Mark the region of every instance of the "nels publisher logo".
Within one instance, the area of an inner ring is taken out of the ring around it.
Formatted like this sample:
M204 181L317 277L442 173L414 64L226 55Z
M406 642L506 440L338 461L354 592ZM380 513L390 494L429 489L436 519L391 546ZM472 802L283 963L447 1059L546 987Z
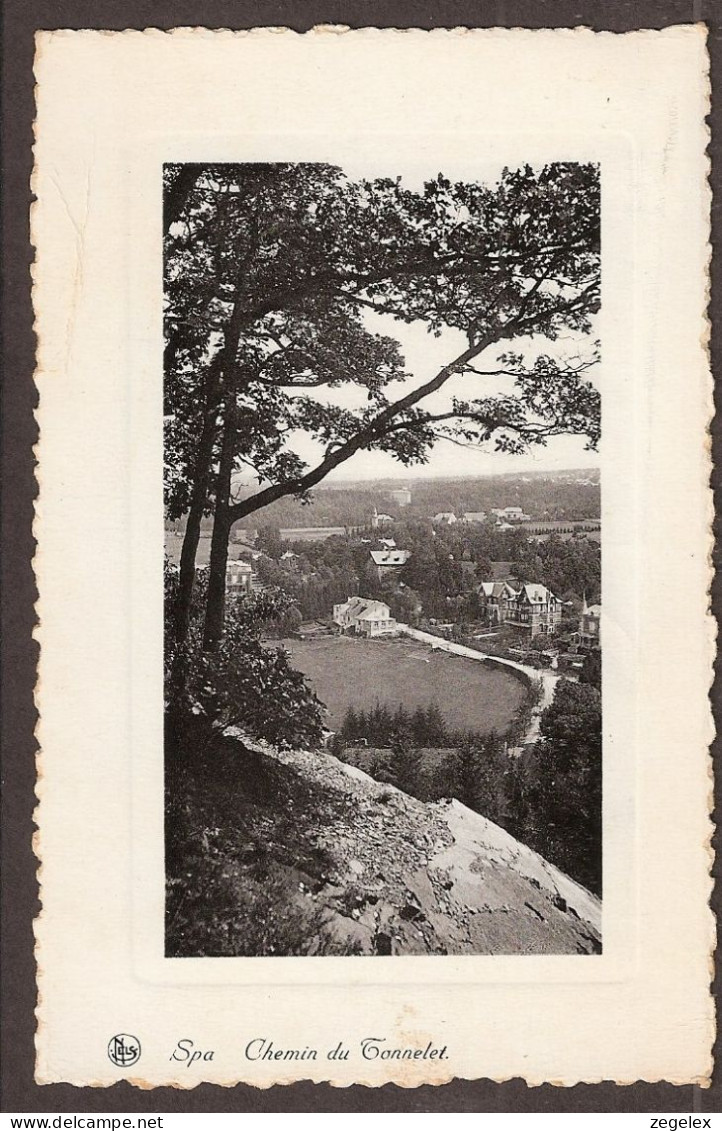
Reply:
M113 1036L108 1045L108 1056L112 1063L119 1067L130 1067L139 1060L141 1053L140 1041L134 1036L124 1033Z

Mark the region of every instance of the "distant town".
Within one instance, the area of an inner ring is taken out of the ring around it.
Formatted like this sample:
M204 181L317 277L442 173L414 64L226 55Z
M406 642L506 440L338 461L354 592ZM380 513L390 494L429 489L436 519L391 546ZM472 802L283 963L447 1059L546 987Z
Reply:
M284 590L293 600L277 635L304 639L337 633L374 638L397 636L408 625L496 656L521 659L530 665L573 673L583 666L585 656L601 649L601 553L600 484L597 470L529 475L509 475L470 480L419 480L406 486L385 482L337 485L319 489L311 506L290 502L266 508L257 527L233 530L226 579L228 600L274 588ZM171 561L178 562L184 523L167 523L166 552ZM197 553L199 570L208 565L210 537L206 528ZM306 525L283 525L301 516Z

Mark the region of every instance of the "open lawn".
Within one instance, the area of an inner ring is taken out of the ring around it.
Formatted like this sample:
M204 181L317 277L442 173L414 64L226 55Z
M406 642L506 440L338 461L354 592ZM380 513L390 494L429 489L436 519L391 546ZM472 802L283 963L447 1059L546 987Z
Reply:
M500 732L505 731L522 701L524 690L522 682L514 676L476 661L429 648L412 640L375 640L339 636L303 641L290 638L281 642L291 655L294 666L307 676L318 696L328 709L327 726L338 731L349 707L368 710L378 702L394 707L400 703L408 710L434 702L438 705L448 725L455 729L471 729L486 733L494 729Z

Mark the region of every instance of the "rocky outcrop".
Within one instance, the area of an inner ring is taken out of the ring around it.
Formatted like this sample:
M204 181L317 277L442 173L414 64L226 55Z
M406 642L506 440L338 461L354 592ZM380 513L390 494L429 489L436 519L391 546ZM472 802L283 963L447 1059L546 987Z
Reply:
M495 824L452 799L425 804L324 753L264 751L267 757L282 763L311 786L325 816L310 835L327 864L321 877L298 878L295 902L321 911L329 936L363 954L589 954L601 952L601 904L597 898Z

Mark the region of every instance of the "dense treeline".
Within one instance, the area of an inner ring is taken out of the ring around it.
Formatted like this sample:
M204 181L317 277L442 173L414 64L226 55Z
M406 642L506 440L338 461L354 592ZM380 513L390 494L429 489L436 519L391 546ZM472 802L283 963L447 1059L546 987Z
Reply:
M369 711L349 709L341 729L331 740L330 749L340 758L358 764L379 781L391 784L414 796L426 801L452 796L499 824L509 825L511 818L508 797L514 794L515 761L507 755L509 738L493 731L487 734L450 728L437 705L419 706L412 713L399 706L393 709L378 703Z
M595 893L601 894L601 806L602 800L601 693L594 683L596 671L589 670L589 682L560 681L552 705L543 712L539 740L518 758L511 753L509 735L466 733L450 729L436 703L408 712L401 705L393 710L380 702L368 713L350 708L339 733L330 746L336 755L360 765L378 780L390 784L426 801L452 796L505 829ZM368 750L353 744L368 743Z
M352 744L361 740L372 746L379 747L390 745L400 736L407 735L417 746L440 747L458 746L466 736L450 729L438 705L433 702L426 707L418 706L412 713L399 704L393 709L379 701L369 712L349 707L337 737L340 741L335 744L335 750L342 744Z
M564 681L560 681L553 703L542 715L541 739L521 761L520 770L522 786L516 818L520 838L547 859L597 894L602 891L602 754L601 693L592 683Z
M441 750L430 750L416 745L409 734L397 733L387 750L375 750L367 769L376 780L390 784L424 801L432 801L451 796L496 823L511 830L515 827L516 798L519 790L519 770L517 762L508 755L505 740L495 732L485 735L471 733L451 736L456 745Z
M429 518L438 513L452 511L459 517L465 512L490 512L494 508L517 506L537 520L579 521L600 518L600 490L598 472L592 470L557 474L524 476L508 475L469 479L421 479L410 481L411 503L401 508L390 493L405 484L392 481L336 487L321 486L314 491L308 504L292 498L279 500L259 512L257 523L285 528L312 526L360 526L368 523L374 507L398 520L405 518ZM239 499L252 490L249 486L238 490Z

